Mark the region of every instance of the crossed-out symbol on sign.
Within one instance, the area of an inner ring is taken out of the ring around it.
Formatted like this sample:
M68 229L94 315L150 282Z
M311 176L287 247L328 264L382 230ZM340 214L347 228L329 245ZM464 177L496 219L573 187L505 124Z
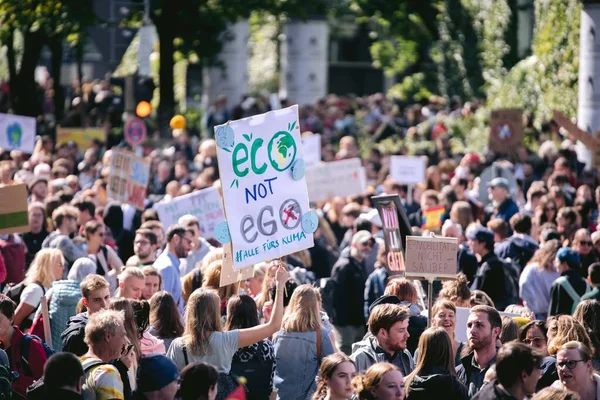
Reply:
M287 228L292 229L298 226L300 222L301 209L299 204L296 200L290 199L283 203L280 209L279 214L280 220L283 226Z

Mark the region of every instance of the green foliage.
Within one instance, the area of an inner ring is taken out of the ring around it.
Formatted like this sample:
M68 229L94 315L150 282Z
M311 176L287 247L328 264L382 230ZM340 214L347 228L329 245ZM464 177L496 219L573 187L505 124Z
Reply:
M388 97L406 102L418 102L429 99L432 94L429 90L425 73L420 72L409 76L406 76L401 83L394 85L388 92Z
M535 0L535 23L532 49L533 55L512 68L505 79L495 81L488 93L488 103L491 108L514 107L521 107L528 113L533 115L535 126L539 128L542 122L550 117L553 110L558 110L571 117L576 115L577 99L577 85L579 62L579 31L581 4L578 0Z

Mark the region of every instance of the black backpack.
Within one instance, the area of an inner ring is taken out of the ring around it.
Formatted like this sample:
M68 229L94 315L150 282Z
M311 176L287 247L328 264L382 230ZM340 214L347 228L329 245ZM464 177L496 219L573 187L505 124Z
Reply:
M13 286L9 286L5 293L17 306L20 304L20 300L21 296L27 285L24 280L21 282ZM36 312L38 307L35 307L33 311L24 319L19 327L23 331L25 331L31 327L32 321L28 317ZM41 287L44 295L45 295L46 291L45 287L41 283L37 282L31 283L37 285Z
M269 384L273 369L274 360L267 360L260 356L259 351L255 351L247 361L241 362L233 362L231 366L231 373L237 376L245 378L246 382L245 384L247 391L246 395L248 400L259 400L268 399L273 388ZM256 344L259 346L266 345L261 341ZM237 352L245 350L241 349Z
M519 304L519 278L520 270L518 266L513 262L509 259L503 261L503 267L504 279L505 295L503 301L495 303L496 308L500 311L503 311L508 305L515 304Z

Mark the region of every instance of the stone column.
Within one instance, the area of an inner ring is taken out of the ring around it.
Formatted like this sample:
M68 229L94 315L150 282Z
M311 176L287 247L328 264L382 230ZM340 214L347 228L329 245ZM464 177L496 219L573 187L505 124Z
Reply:
M311 104L317 99L326 95L328 86L328 58L329 28L326 18L314 18L307 21L288 21L284 28L285 40L281 41L280 56L281 69L280 82L280 96L300 105Z
M241 20L230 27L233 39L224 43L219 59L222 63L224 67L212 67L203 70L203 95L202 102L204 109L207 109L219 95L225 95L227 98L227 107L230 109L239 103L243 94L247 93L248 89L248 70L249 48L248 44L249 36L249 24L247 20Z

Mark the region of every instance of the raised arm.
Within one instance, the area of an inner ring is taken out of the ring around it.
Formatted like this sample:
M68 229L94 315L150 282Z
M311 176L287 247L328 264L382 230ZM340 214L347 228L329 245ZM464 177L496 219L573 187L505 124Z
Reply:
M274 306L272 311L270 320L267 323L250 328L239 330L239 348L248 346L272 335L280 329L282 321L284 309L283 302L283 291L285 287L285 284L289 278L289 274L283 265L280 264L276 273L276 295L274 301Z

